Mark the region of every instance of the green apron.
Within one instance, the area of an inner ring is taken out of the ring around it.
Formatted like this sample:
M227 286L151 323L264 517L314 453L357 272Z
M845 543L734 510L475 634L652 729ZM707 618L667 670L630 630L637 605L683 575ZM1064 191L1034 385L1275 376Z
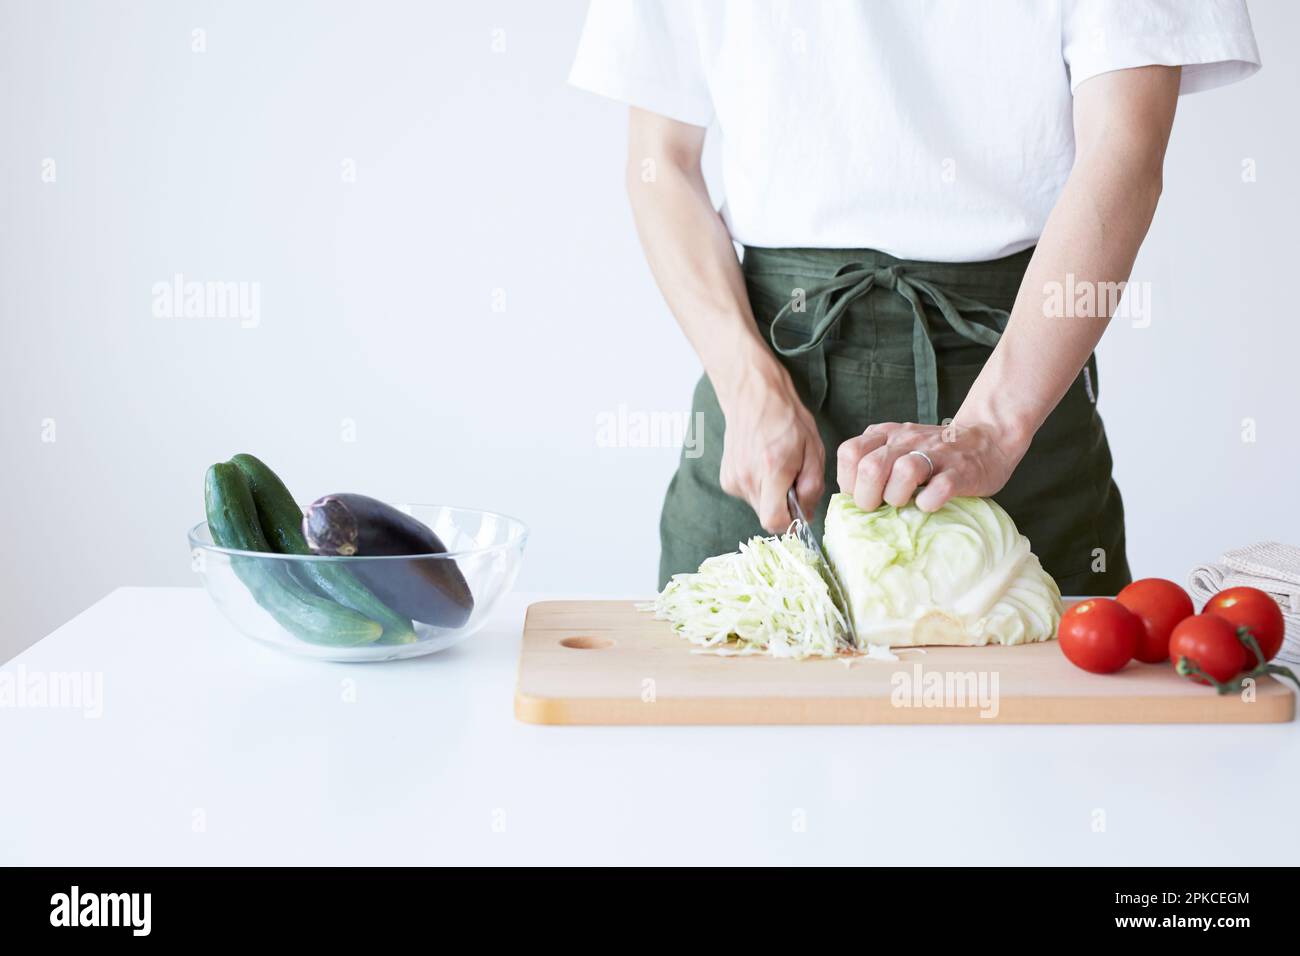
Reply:
M758 328L792 377L800 396L815 418L826 452L826 494L813 519L820 538L827 499L836 488L837 446L875 422L941 423L954 416L1004 328L1033 249L994 261L975 263L930 263L896 259L877 251L746 248L742 268ZM1064 594L1112 595L1129 582L1121 495L1112 478L1112 460L1096 403L1098 380L1094 355L1037 434L1007 486L993 497L1010 514ZM753 535L765 534L749 504L723 493L719 481L725 420L707 375L696 386L691 419L698 431L687 444L666 495L661 518L660 587L675 573L696 570L705 557L730 551Z

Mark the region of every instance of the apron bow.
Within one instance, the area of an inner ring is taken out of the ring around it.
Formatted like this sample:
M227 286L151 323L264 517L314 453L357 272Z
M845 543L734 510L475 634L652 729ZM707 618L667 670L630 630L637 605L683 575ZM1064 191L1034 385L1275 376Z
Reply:
M938 374L925 303L929 303L952 329L966 339L991 348L997 344L1009 318L1008 312L944 290L932 282L898 264L873 267L855 261L840 266L831 278L817 288L806 291L804 302L813 304L813 324L808 338L792 346L783 346L777 342L777 330L781 323L796 311L794 298L773 317L769 334L772 346L780 354L789 357L815 352L817 356L809 363L815 409L821 406L826 391L825 338L837 326L853 302L878 289L901 295L910 305L914 319L912 347L915 375L918 423L938 424ZM997 327L992 328L966 320L965 315L987 315Z

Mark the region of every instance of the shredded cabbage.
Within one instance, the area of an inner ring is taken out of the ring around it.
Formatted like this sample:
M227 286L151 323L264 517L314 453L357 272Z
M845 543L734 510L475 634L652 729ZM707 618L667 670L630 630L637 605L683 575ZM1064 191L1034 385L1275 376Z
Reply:
M676 574L654 601L643 608L654 611L657 618L670 621L677 633L711 653L727 655L766 654L777 657L835 656L840 637L847 631L845 618L834 602L815 555L791 532L778 537L755 537L740 546L740 551L708 558L695 573Z
M859 509L848 494L833 495L827 512L824 548L844 589L859 642L896 647L930 644L1017 644L1052 639L1063 611L1057 584L1044 570L1008 514L990 498L954 497L935 513L925 513L911 504L899 509L886 504L868 513Z

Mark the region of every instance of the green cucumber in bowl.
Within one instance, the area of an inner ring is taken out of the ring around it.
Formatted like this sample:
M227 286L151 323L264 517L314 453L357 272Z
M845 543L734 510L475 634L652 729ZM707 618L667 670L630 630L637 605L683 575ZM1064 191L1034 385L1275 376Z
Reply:
M311 554L302 530L303 513L282 480L264 463L254 456L240 453L229 461L243 473L252 496L259 525L271 548L281 553L299 555ZM295 569L305 582L328 598L379 623L383 627L382 642L386 644L412 643L419 640L411 620L396 613L380 600L345 567L325 561L295 562Z
M309 643L337 646L350 646L374 643L383 634L381 624L332 601L313 594L295 581L278 560L231 556L231 566L257 602L283 627L292 634ZM271 550L259 523L255 504L244 473L235 465L228 462L211 465L205 477L205 503L208 526L214 543L219 546L244 551L267 552Z

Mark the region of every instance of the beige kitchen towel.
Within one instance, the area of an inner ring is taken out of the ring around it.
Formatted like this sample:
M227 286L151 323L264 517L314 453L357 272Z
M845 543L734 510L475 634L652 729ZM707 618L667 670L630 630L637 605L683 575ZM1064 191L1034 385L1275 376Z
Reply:
M1226 552L1219 563L1203 565L1192 569L1189 578L1189 592L1198 611L1215 592L1231 587L1246 586L1257 588L1268 593L1277 600L1282 610L1286 628L1283 646L1277 658L1290 663L1300 663L1300 548L1275 542L1264 542Z

